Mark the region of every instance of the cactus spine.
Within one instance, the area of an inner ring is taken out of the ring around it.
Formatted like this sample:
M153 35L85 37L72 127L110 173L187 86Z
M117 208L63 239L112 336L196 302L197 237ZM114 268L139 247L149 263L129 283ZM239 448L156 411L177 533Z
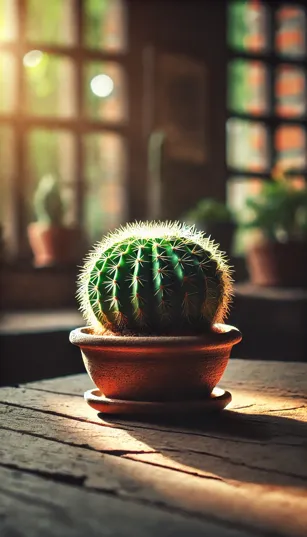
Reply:
M189 227L177 223L146 222L142 223L129 224L104 238L91 252L79 277L78 297L84 317L97 333L111 332L117 334L153 335L198 334L203 332L216 322L222 322L228 311L231 294L231 281L230 270L223 253L218 250L218 246L201 232L196 231L194 227Z

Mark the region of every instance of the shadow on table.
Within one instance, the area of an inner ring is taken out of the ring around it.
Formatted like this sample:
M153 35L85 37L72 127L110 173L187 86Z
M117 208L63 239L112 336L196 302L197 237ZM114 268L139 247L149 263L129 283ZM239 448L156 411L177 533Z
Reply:
M196 474L195 471L211 473L223 478L265 484L306 487L307 479L301 472L306 468L307 452L307 423L290 418L263 414L245 414L238 411L226 410L222 412L206 415L159 417L146 418L146 424L143 417L135 418L133 423L123 417L115 417L98 414L101 419L117 426L124 426L131 436L169 459L188 468L181 470Z

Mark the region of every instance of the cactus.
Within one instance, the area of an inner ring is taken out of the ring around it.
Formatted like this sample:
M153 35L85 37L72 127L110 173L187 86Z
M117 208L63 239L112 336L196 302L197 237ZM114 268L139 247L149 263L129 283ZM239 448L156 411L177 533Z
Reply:
M34 206L37 219L39 222L46 223L50 225L62 225L64 210L64 205L62 200L58 182L53 175L44 175L40 181L34 196Z
M218 251L218 246L201 232L178 222L143 222L126 225L105 237L89 255L79 277L77 297L85 319L95 333L131 335L156 335L199 334L209 329L213 323L222 322L228 312L231 295L232 281L229 267L222 252Z

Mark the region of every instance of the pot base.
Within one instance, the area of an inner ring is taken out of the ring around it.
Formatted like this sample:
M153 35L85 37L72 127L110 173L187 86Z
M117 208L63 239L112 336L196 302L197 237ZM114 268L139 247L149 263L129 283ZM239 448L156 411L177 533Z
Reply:
M184 413L184 414L203 411L206 412L218 411L222 410L231 402L232 398L231 393L220 388L215 387L210 396L203 399L184 401L157 402L141 401L135 401L112 399L105 397L97 388L84 392L84 398L88 405L100 412L107 414L127 415L162 414L167 414Z

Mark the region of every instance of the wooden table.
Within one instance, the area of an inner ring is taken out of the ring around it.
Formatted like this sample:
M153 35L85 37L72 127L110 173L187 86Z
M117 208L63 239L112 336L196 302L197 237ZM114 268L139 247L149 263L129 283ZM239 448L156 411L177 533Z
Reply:
M307 536L307 412L306 408L307 364L231 360L221 385L233 393L233 403L219 415L196 417L190 420L182 417L144 422L102 417L86 405L82 397L83 391L92 386L86 374L1 389L0 498L0 537L90 536L173 537L214 536Z

